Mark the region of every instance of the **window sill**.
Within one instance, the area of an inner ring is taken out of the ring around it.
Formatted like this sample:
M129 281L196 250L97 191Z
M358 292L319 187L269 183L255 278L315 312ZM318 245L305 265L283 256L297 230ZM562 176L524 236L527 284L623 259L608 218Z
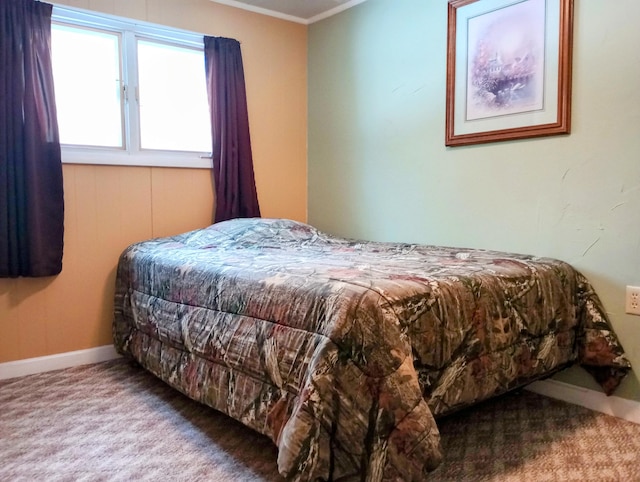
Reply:
M196 168L208 169L212 168L212 158L200 157L191 153L175 152L145 152L129 153L124 151L116 150L110 151L62 147L62 164L83 164L106 165L147 167L163 167Z

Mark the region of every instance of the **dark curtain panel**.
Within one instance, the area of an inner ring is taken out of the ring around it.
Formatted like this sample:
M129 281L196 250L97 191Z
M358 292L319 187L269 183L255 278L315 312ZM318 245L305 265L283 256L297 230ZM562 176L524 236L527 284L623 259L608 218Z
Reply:
M243 217L260 217L260 213L255 184L249 129L244 74L240 47L240 43L234 39L204 36L204 46L207 87L211 114L213 171L216 202L214 222Z
M63 190L61 156L56 115L51 59L51 19L52 5L28 0L0 0L0 277L35 276L51 276L61 272L63 241Z

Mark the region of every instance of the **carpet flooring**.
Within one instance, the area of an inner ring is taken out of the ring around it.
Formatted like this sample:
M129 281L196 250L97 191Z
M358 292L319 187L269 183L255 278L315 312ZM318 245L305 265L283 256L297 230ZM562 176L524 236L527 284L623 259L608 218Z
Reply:
M123 360L114 361L0 381L0 481L282 481L276 466L277 450L271 441L223 415L190 400L138 367ZM635 424L525 391L482 404L439 421L445 460L438 469L429 475L427 481L527 481L583 481L640 482L640 425Z

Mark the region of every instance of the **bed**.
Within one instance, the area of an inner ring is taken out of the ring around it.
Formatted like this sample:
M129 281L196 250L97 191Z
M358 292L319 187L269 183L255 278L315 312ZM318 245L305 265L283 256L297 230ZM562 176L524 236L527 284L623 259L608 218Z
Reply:
M583 276L564 261L533 256L474 249L360 241L336 237L292 220L251 218L227 221L177 236L149 240L131 245L120 256L117 272L113 332L116 349L191 398L219 410L271 438L278 447L278 470L290 480L422 480L442 459L436 418L520 387L578 362L611 394L631 367L596 294Z

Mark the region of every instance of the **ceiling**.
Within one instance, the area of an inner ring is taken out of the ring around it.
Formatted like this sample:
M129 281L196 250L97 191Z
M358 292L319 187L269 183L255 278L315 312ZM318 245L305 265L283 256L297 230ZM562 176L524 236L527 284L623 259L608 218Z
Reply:
M366 0L212 0L214 2L284 19L305 24L309 24L340 12L365 1Z

